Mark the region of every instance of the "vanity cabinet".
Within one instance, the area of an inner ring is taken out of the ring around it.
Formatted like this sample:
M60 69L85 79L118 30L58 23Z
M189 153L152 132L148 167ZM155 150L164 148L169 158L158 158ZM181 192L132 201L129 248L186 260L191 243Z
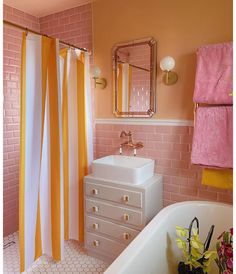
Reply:
M101 258L110 262L116 258L125 248L139 233L145 226L163 207L163 191L162 176L155 175L140 185L134 185L126 183L108 181L100 178L96 178L92 175L84 177L85 213L85 248L90 254Z

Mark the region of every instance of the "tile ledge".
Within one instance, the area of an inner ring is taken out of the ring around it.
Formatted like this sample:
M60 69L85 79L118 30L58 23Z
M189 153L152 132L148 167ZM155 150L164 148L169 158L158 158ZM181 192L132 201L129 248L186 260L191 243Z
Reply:
M137 125L152 125L159 126L157 125L166 126L192 126L192 128L194 124L193 120L188 120L168 119L144 119L136 118L138 119L131 118L127 119L119 118L112 119L114 118L108 119L106 119L98 118L94 120L95 124L118 124Z

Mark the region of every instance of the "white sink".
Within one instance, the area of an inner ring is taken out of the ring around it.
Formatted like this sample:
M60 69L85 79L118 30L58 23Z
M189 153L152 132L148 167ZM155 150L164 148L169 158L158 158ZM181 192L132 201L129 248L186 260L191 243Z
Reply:
M117 155L111 155L93 161L92 166L92 170L94 177L102 178L109 180L123 182L133 184L141 184L145 181L150 178L154 175L154 160L146 158L134 157L125 156Z

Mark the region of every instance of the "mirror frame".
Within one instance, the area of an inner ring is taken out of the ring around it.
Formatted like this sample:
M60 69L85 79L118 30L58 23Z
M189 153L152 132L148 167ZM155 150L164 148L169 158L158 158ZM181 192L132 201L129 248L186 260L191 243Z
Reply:
M112 51L113 67L113 94L114 98L113 113L116 117L123 118L149 118L153 116L153 115L156 111L156 82L157 60L157 41L152 37L141 39L137 40L133 40L125 43L119 43L114 46ZM131 112L120 112L118 109L118 102L117 98L118 90L117 72L118 64L116 56L119 49L128 47L133 46L143 45L146 44L150 46L150 108L145 112L129 111Z

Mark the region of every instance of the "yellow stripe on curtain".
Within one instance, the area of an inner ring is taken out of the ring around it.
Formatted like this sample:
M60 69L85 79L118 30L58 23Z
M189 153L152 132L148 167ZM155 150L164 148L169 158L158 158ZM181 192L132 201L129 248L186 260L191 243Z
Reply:
M218 169L213 169L205 168L203 169L202 178L202 184L218 188L229 189L233 189L233 170L231 169L222 169L224 170Z
M132 90L132 68L129 64L128 73L129 73L128 80L129 78L128 88L128 111L130 111L130 107L131 107L130 105L132 92L131 88Z
M51 215L52 237L52 254L54 259L59 260L61 259L61 248L60 244L61 224L60 216L61 218L60 197L60 159L60 140L59 125L58 92L57 66L56 40L52 38L48 67L48 79L49 95L50 129L50 152L51 174Z
M25 202L25 141L26 119L26 112L25 114L26 106L26 35L27 34L23 33L22 42L21 68L21 98L20 121L20 173L19 180L20 178L19 185L19 241L20 263L20 272L23 272L25 268L25 247L24 226L24 222L25 218L24 214Z
M117 99L118 111L121 112L122 112L122 106L123 96L122 98L123 94L122 88L123 78L123 66L122 64L118 64L118 68L117 83Z
M62 119L63 141L63 162L64 168L63 166L64 176L64 236L65 240L69 240L69 166L68 145L68 87L67 70L68 54L68 50L65 48L60 51L60 56L64 59L63 76L62 98Z
M78 101L78 143L79 157L78 161L79 165L78 169L79 171L79 194L78 192L79 198L79 214L78 218L79 222L79 239L82 243L84 240L84 205L83 192L84 194L83 180L84 176L88 174L87 144L86 127L86 117L85 94L85 63L84 65L85 60L84 53L81 53L80 60L77 60L77 71L78 79L77 77Z

